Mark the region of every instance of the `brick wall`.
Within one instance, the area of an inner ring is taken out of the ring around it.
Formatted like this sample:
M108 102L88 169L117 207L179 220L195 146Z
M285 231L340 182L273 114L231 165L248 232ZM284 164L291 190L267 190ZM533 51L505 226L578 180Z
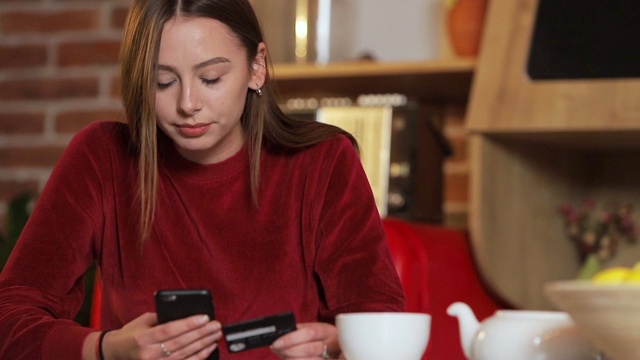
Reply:
M96 119L122 119L121 106L117 94L117 62L121 30L130 0L83 0L75 1L53 0L0 0L0 215L5 216L7 200L23 192L37 192L41 190L58 158L71 137L79 128Z
M130 0L0 0L0 220L4 223L8 199L25 192L37 192L41 190L58 158L73 134L83 126L94 120L122 120L123 116L117 90L119 38ZM445 211L448 223L463 226L466 222L467 181L466 152L463 130L461 105L447 108L445 133L451 139L455 152L445 166L446 182Z

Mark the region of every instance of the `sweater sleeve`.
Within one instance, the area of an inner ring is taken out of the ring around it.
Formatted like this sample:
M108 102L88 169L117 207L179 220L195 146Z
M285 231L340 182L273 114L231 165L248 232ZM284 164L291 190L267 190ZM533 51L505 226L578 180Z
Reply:
M344 139L331 149L336 152L327 158L331 160L324 166L319 177L327 176L320 184L326 184L318 189L322 201L319 205L319 219L316 243L317 249L316 269L325 297L326 308L321 316L331 322L338 313L362 311L404 311L405 305L404 294L387 245L385 234L370 186L358 155L349 141Z
M49 179L5 267L0 275L0 352L6 359L81 359L83 341L92 329L83 327L72 321L83 302L83 275L96 255L96 241L100 226L102 207L102 178L106 164L103 135L96 123L78 133L67 147Z

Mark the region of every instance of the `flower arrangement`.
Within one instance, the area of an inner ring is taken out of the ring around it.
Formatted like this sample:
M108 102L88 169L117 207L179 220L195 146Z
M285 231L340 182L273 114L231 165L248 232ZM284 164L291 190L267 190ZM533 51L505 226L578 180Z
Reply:
M587 200L578 207L566 204L561 205L559 209L563 217L565 225L565 231L569 240L576 246L582 268L577 278L589 278L599 270L602 264L614 257L621 241L634 245L637 241L638 230L632 217L633 208L631 204L609 203L597 210L594 200Z

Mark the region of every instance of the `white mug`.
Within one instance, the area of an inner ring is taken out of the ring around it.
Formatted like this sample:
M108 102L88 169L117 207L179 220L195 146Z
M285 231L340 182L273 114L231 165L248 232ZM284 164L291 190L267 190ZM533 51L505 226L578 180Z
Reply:
M361 312L339 314L336 318L336 323L340 345L343 353L347 360L391 360L395 359L410 360L420 360L427 348L430 333L431 315L420 313L392 312Z

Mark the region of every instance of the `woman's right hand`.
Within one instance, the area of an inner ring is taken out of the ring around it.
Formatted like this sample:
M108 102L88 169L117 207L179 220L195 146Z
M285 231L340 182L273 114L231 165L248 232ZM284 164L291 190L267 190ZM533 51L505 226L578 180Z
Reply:
M210 321L209 317L205 315L197 315L159 325L156 313L145 313L120 329L108 332L103 339L102 349L105 359L205 359L217 348L218 342L222 335L220 322L214 320Z

